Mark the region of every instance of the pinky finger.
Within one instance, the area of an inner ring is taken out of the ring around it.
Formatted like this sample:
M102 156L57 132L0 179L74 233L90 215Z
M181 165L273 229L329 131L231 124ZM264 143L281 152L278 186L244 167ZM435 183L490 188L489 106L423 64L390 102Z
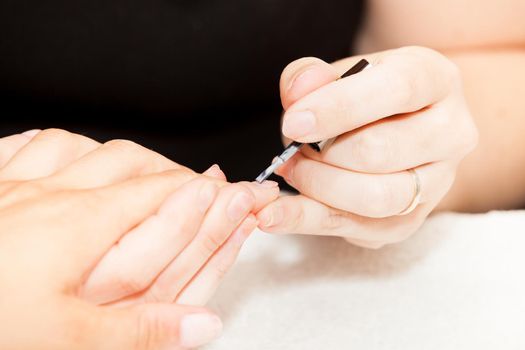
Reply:
M36 129L19 134L11 135L0 139L0 168L9 162L18 151L28 143L34 136L40 132L40 130Z
M178 295L175 302L179 304L195 306L204 306L211 297L219 285L225 275L234 263L244 242L257 226L257 220L253 214L245 219L223 245L210 259L192 280L186 286Z

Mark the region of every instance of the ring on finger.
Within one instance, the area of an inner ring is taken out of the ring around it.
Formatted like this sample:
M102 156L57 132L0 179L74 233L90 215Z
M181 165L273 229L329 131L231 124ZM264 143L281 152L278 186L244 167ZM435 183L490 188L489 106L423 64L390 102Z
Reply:
M410 169L406 171L412 176L414 183L414 194L412 199L407 208L402 211L398 214L396 215L401 216L406 215L412 212L418 205L420 201L421 197L421 181L415 169Z

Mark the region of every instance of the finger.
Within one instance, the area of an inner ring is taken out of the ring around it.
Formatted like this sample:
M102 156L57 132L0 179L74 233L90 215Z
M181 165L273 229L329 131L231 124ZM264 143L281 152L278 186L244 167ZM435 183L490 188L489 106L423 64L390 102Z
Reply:
M13 156L35 136L40 130L35 129L18 134L8 136L0 139L0 169L11 160Z
M374 66L362 72L326 85L314 91L301 99L288 108L283 119L283 134L290 139L302 142L315 142L339 135L388 116L415 111L439 101L453 89L459 87L458 69L443 56L429 49L411 47L389 51L378 58Z
M257 218L260 223L259 227L266 232L273 233L290 233L314 235L336 236L369 242L374 245L395 243L404 240L420 226L433 207L434 203L420 205L412 212L405 216L395 216L384 218L370 218L357 215L332 208L302 195L286 196L280 198L258 213Z
M189 282L182 292L181 291L174 302L185 305L204 306L211 298L220 284L225 275L234 263L244 242L257 226L257 221L254 215L249 215L243 222L214 255L210 259L197 275Z
M138 176L170 170L182 168L183 167L157 153L135 143L127 140L112 140L89 152L54 175L49 181L56 183L65 188L91 188L104 186L123 181Z
M280 90L282 105L285 110L299 99L324 85L334 81L339 77L336 69L331 65L317 58L311 57L305 57L297 60L291 63L283 70L280 81Z
M216 178L223 181L227 181L226 175L224 173L221 169L219 165L215 164L208 169L204 172L203 171L203 175L204 175Z
M107 303L139 292L147 288L160 273L184 248L195 236L207 211L213 202L219 187L214 183L204 178L197 178L183 185L162 204L156 215L150 217L138 226L126 234L101 260L84 285L81 293L83 298L97 304Z
M16 154L3 168L0 177L3 180L27 180L41 178L51 175L68 164L94 149L98 147L99 143L93 140L83 136L58 129L48 129L40 132L34 136L32 140L20 149Z
M72 197L71 192L60 192L48 198L49 204L39 203L39 210L35 210L33 215L42 217L42 222L48 222L49 226L58 225L63 226L65 221L71 226L71 231L53 247L56 254L61 254L68 259L68 269L71 275L64 278L78 279L78 271L88 271L92 269L86 262L98 260L127 232L156 212L169 195L175 192L180 186L196 177L203 176L185 169L179 169L170 171L138 177L124 182L106 187L88 190L77 190L76 195ZM257 192L252 192L242 185L225 185L220 181L214 180L226 189L221 204L213 212L212 218L201 237L196 249L202 249L207 243L210 248L213 242L219 242L220 234L226 234L225 227L231 224L231 220L225 220L227 214L236 215L243 210L241 198L236 198L226 210L224 202L235 193L242 192L254 200L254 204L249 206L249 211L253 210L253 205L265 198L276 198L278 194L278 188L266 188L257 185ZM71 207L76 207L81 215L73 217L68 217L63 215ZM218 221L224 224L215 226ZM58 216L62 220L55 220ZM49 232L55 232L50 228ZM56 232L65 231L61 229ZM53 237L48 239L57 239Z
M303 194L319 201L329 206L359 215L370 217L385 217L395 215L407 208L414 198L415 182L413 175L406 171L389 174L367 174L343 169L309 159L301 154L297 154L278 170L278 174L284 177L286 181ZM419 202L423 203L436 196L436 190L447 184L452 183L454 174L450 169L450 163L433 163L415 168L421 184L421 198Z
M239 225L249 214L254 209L255 199L252 193L243 186L236 184L222 187L212 207L208 212L197 235L177 257L162 273L148 291L144 294L144 299L148 301L173 301L179 293L208 260L231 235Z
M97 307L76 302L70 309L74 310L71 318L63 323L69 331L65 333L71 335L69 348L77 348L81 347L87 349L125 349L140 350L163 349L185 349L199 347L219 337L222 331L222 324L218 316L203 308L169 304L152 304L142 305L121 309Z
M263 208L269 203L274 200L278 198L279 194L279 190L278 183L274 181L265 181L260 184L256 182L239 182L238 184L244 187L250 191L254 195L255 201L253 211L256 212Z
M464 128L452 119L456 117L450 113L451 109L443 104L438 104L418 112L383 119L338 137L334 143L320 153L312 150L308 147L301 149L308 157L334 166L359 172L372 173L392 173L416 167L420 165L443 160L458 156L458 149L462 152L472 149L469 144L474 137L468 134L469 128ZM449 125L454 125L453 129ZM447 142L443 142L446 138Z
M42 221L50 225L49 233L53 231L53 225L59 225L63 227L66 223L71 226L71 230L66 230L59 241L56 237L48 238L58 242L53 246L57 254L62 254L64 266L68 267L69 275L65 274L66 278L72 278L77 282L79 271L90 271L93 267L88 262L99 260L124 234L158 211L162 203L181 186L196 177L201 176L186 170L181 169L135 178L122 183L102 188L87 190L78 190L74 196L69 191L48 197L49 205L40 203L40 207L47 210L34 211L33 215L42 216ZM75 207L78 216L64 216L71 207ZM63 228L56 232L64 232ZM57 216L62 218L57 220Z

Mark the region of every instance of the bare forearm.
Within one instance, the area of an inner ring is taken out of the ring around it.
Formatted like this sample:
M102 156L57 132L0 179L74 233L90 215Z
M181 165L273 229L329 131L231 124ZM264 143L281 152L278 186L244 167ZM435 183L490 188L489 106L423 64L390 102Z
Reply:
M479 145L462 163L459 169L456 182L437 210L452 210L476 212L494 209L515 208L525 205L525 49L503 49L496 51L465 51L448 55L461 69L466 97L480 134Z

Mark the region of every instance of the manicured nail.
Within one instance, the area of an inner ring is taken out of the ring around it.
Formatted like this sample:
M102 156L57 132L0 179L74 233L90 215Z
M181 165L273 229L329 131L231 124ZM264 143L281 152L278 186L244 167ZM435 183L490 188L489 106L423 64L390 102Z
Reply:
M206 344L219 337L222 331L222 321L215 315L204 313L200 314L190 314L183 317L179 326L180 338L180 342L179 346L186 348L195 348Z
M230 220L236 222L243 218L247 213L251 210L254 203L254 199L247 194L243 192L238 192L240 193L235 194L228 205L227 210L227 214Z
M257 185L264 188L270 189L278 187L278 183L274 181L266 180L261 183L255 182L253 182Z
M32 138L38 134L41 130L39 129L31 129L33 130L29 130L22 133L22 135L29 136L27 137Z
M287 137L292 139L296 139L300 137L306 136L311 133L315 130L316 122L315 115L310 111L300 111L287 113L286 112L282 129L283 134Z
M284 213L282 205L278 202L275 202L261 212L258 214L258 219L260 223L263 228L267 228L281 224L284 219Z
M204 213L207 211L215 198L218 190L218 186L210 180L208 180L201 188L199 193L198 206L200 211Z
M220 166L218 164L214 164L204 172L211 172L213 173L217 171L221 171Z
M203 171L203 175L214 177L217 177L224 178L225 176L224 172L222 170L218 164L214 164L204 172Z
M311 80L317 73L318 75L316 67L311 67L300 73L295 77L294 77L292 81L288 84L286 92L288 93L290 91L296 86L300 85L304 82L309 82L307 81Z

